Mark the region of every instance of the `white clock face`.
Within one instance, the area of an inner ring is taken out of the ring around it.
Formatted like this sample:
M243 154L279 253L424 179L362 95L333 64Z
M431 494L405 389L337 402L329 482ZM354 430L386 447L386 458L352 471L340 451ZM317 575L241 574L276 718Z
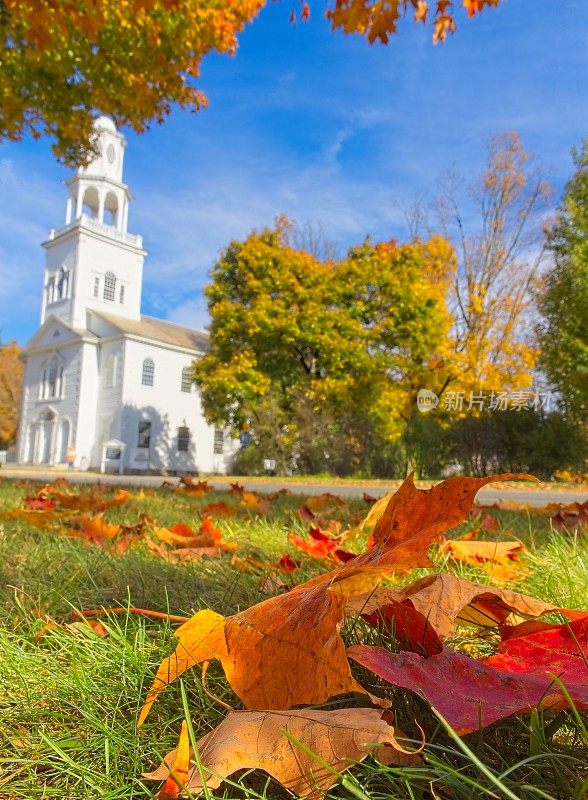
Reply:
M108 162L108 163L112 164L114 162L115 158L115 150L113 145L109 144L107 148L106 154Z

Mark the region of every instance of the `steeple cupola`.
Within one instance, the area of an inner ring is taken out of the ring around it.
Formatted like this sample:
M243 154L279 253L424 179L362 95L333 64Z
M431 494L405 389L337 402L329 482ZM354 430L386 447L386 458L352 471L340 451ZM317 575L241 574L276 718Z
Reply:
M51 315L76 328L85 329L88 323L88 312L93 311L139 320L144 252L142 237L128 232L128 211L131 194L123 179L123 161L126 141L109 118L100 116L95 123L95 158L66 181L68 195L65 225L51 232L45 244L46 259L41 318L42 323Z
M123 162L126 143L123 135L118 132L112 120L102 115L95 121L95 142L97 155L87 166L79 168L76 175L66 181L69 191L66 214L66 225L85 217L101 224L111 226L116 230L123 233L127 232L128 218L128 206L131 196L127 186L123 182Z

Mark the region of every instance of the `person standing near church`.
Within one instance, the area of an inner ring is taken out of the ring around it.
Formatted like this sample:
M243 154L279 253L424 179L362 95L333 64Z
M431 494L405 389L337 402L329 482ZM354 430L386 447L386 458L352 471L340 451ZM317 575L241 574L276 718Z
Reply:
M74 447L70 445L67 449L66 460L67 461L68 471L73 471L74 467L76 455Z

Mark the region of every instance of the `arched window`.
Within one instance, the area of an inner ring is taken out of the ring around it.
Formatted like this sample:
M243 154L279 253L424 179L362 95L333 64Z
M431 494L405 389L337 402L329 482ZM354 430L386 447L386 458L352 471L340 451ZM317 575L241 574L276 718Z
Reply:
M154 386L154 360L148 358L143 361L142 372L142 385L149 386Z
M94 187L88 187L84 193L83 199L82 212L84 215L94 219L98 219L99 207L99 197L97 189Z
M104 209L104 223L108 225L115 226L117 225L118 217L118 200L115 194L110 191L105 198Z
M107 272L104 279L103 297L105 300L114 301L116 292L116 276L111 272Z
M47 282L46 289L46 303L47 305L52 303L56 300L55 293L55 275L49 277Z
M67 298L69 289L69 270L63 266L59 271L58 275L57 284L57 299L61 300Z
M182 369L181 380L181 391L183 392L190 393L192 389L192 367L188 366Z
M104 377L104 384L106 388L113 388L116 384L116 372L117 360L115 354L110 354L107 359Z
M188 427L183 426L178 428L177 451L180 452L188 452L190 443L190 431Z
M51 399L61 397L62 393L63 379L63 367L60 365L56 355L46 365L42 373L41 388L40 395L42 399Z

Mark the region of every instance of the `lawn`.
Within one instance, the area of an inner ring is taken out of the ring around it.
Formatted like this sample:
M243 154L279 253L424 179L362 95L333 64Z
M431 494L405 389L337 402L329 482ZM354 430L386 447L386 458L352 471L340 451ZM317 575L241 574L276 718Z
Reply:
M228 685L219 664L210 666L205 692L198 667L163 691L142 729L137 730L137 718L159 663L173 648L173 622L128 613L101 616L107 635L101 636L88 626L67 627L75 610L118 606L143 608L186 617L205 607L228 616L266 599L277 588L265 579L279 574L286 586L299 584L332 568L331 562L306 555L288 540L289 531L304 535L309 525L297 513L305 499L289 493L271 497L265 510L229 492L209 492L202 496L168 488L135 492L127 502L104 512L109 523L135 525L143 513L166 529L179 523L199 528L201 506L223 501L239 510L232 516L212 515L224 541L237 549L199 560L176 563L163 558L139 540L121 554L62 534L54 525L44 530L1 512L21 508L25 497L38 493L40 486L29 482L0 482L0 799L42 798L122 800L153 797L159 785L143 778L176 744L186 706L197 737L217 726L228 713L214 697L235 708L243 707ZM427 741L420 765L408 767L383 766L371 756L345 773L327 795L334 798L443 798L502 797L580 800L588 796L588 743L584 739L588 719L574 711L540 712L511 716L457 740L441 724L424 701L408 690L388 688L397 724L418 744L422 738L415 721L423 727ZM567 609L588 609L588 538L585 533L554 529L548 514L492 509L489 513L499 524L483 532L483 539L522 542L526 547L510 587ZM291 795L261 772L239 773L209 796L232 798L284 798ZM496 634L481 637L466 627L457 629L450 646L476 657L490 654L497 643ZM496 583L483 568L459 562L434 548L434 568L482 583ZM370 507L359 499L340 506L330 502L321 514L342 521L342 530L363 518ZM381 642L385 635L350 617L342 630L346 643ZM270 568L287 552L301 565L289 576ZM376 693L385 691L375 676L355 664L352 672ZM450 532L454 538L480 525L484 512ZM419 569L396 579L402 586L431 570ZM232 564L234 557L255 559L246 570ZM324 707L341 708L353 701L337 699ZM360 553L366 541L360 537L350 545Z

